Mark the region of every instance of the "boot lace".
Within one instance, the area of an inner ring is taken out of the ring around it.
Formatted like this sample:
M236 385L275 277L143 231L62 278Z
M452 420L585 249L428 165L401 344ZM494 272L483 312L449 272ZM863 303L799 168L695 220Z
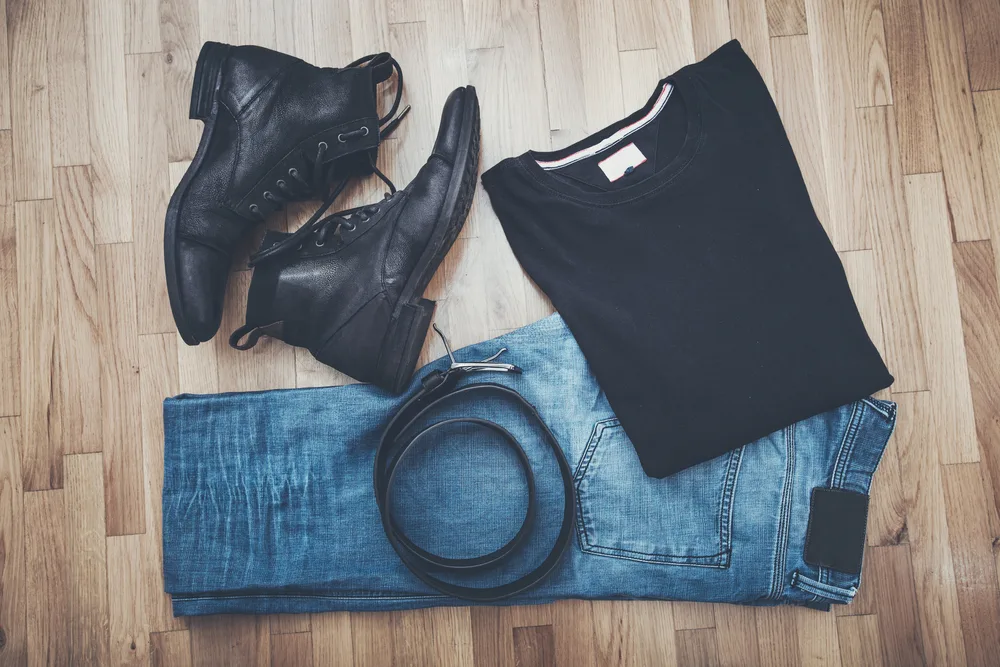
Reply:
M300 251L310 238L316 247L323 247L330 236L342 238L343 232L353 232L357 227L357 222L366 222L379 212L382 203L342 210L321 218L333 201L346 187L348 179L342 179L331 192L332 196L296 231L277 243L252 255L249 259L248 266L253 267L262 262L292 250ZM385 193L383 203L396 193L396 188L389 178L370 162L371 169L389 187L389 192Z
M278 179L273 188L265 191L262 196L277 209L292 201L300 201L325 192L325 196L320 207L307 224L315 222L332 204L346 186L349 179L342 179L336 186L332 186L335 160L325 161L329 146L326 141L319 142L314 156L302 155L310 173L304 174L296 167L289 168L286 178ZM348 64L346 68L361 66L373 67L389 64L397 76L396 92L390 110L378 120L378 131L383 139L388 137L398 126L410 109L408 104L397 114L401 102L403 87L403 74L398 62L387 53L379 53L362 57ZM338 135L337 140L342 143L368 136L371 131L367 125ZM266 218L265 214L257 204L251 204L248 210L262 220ZM387 181L377 169L380 176Z

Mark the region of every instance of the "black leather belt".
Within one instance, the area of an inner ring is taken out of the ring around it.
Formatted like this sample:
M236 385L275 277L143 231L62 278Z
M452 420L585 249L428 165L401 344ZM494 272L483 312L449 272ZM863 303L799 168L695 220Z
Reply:
M375 457L374 484L376 498L387 538L406 566L423 582L445 594L470 601L489 602L506 598L531 588L553 571L571 541L575 503L575 488L569 464L554 435L533 406L514 389L494 383L475 383L456 388L458 381L468 374L478 372L523 372L517 366L493 362L505 349L483 362L460 363L455 361L447 340L437 326L453 364L446 372L432 371L422 378L420 390L403 405L390 421L384 432ZM393 491L398 467L415 445L425 444L447 426L460 423L469 424L495 432L514 452L527 480L528 500L524 520L514 537L495 551L471 558L450 558L432 553L416 545L399 526L392 512ZM510 400L520 406L537 422L558 463L563 481L565 503L560 531L550 552L535 569L510 582L490 587L465 586L440 579L436 573L480 573L500 567L524 544L531 532L538 511L534 476L528 457L515 437L506 429L492 421L471 417L445 419L407 436L412 425L450 398L490 394Z

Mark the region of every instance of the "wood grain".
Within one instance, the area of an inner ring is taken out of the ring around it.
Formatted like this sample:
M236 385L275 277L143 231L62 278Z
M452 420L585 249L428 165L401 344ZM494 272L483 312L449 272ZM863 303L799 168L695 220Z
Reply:
M927 94L930 87L930 77L922 11L919 3L911 0L882 0L883 23L886 37L886 48L893 93L893 101L897 117L901 162L905 174L941 171L941 161L937 127L932 96Z
M855 105L861 107L892 104L893 99L886 50L886 40L882 15L881 0L844 0L848 47L850 56Z
M837 618L837 628L840 645L841 666L846 667L882 667L882 650L880 641L877 616L873 615L859 615L857 616L845 616Z
M66 508L66 555L68 563L67 611L69 616L70 656L69 664L109 664L111 660L109 641L109 609L107 548L102 476L102 455L97 453L66 456L65 504Z
M943 428L939 444L942 464L979 460L968 368L961 325L961 316L947 224L948 211L940 175L909 175L904 182L916 265L923 268L916 275L920 307L920 324L927 342L927 378Z
M732 38L728 8L728 0L704 0L691 4L691 14L693 45L696 59L702 59Z
M871 576L868 581L875 593L883 651L883 662L887 667L891 665L906 666L925 663L920 631L916 611L916 600L908 545L898 545L872 548L866 552L866 558L872 559Z
M191 639L188 631L175 631L171 632L155 632L150 634L150 657L151 667L190 667L193 663L191 656Z
M20 397L21 392L20 369L21 362L18 290L17 225L13 206L0 206L0 415L5 416L17 415L21 412Z
M107 537L107 571L109 610L110 664L123 665L141 665L150 663L150 629L143 583L144 574L143 535L124 535Z
M26 612L26 602L28 593L25 554L25 511L20 459L20 427L16 417L0 418L0 638L0 666L11 667L27 663L28 638ZM38 592L32 588L32 595Z
M808 33L805 8L803 0L766 0L766 13L768 21L769 34L773 37L804 34Z
M145 531L145 502L142 463L142 443L139 430L140 418L139 393L139 366L134 283L135 267L132 244L98 245L96 258L101 352L101 410L103 430L103 454L108 535L141 533Z
M271 636L268 630L267 617L243 615L217 615L192 618L189 629L193 667L260 667L271 664Z
M14 0L6 4L6 14L10 61L10 87L11 125L13 129L14 191L16 200L46 199L52 196L52 167L48 85L48 71L45 46L47 38L44 0Z
M67 517L64 490L59 489L24 493L24 555L27 597L26 610L27 648L27 665L70 665L71 632L77 634L76 621L71 615L68 592L72 580L67 557Z
M46 0L45 11L47 34L47 62L52 162L54 167L89 164L91 160L90 138L88 132L81 130L89 126L89 103L87 61L84 22L84 0Z
M955 241L989 239L989 227L981 169L980 154L969 86L962 22L958 5L954 0L922 0L930 77L930 83L940 143L941 160L947 189L949 206Z
M1000 4L987 0L963 0L961 4L970 82L973 90L978 91L1000 89L1000 40L997 35L996 26L1000 24Z

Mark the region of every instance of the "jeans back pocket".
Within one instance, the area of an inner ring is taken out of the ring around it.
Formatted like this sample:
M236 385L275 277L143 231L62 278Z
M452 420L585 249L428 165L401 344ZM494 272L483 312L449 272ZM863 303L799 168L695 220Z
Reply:
M723 568L729 565L733 497L743 451L742 447L722 456L687 469L663 479L652 478L645 475L633 446L616 417L597 422L577 468L575 479L578 493L577 521L581 547L584 552L645 562Z

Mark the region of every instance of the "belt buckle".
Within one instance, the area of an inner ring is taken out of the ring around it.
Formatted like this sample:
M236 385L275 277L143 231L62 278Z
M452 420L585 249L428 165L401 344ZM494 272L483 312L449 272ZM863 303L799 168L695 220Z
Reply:
M502 348L494 354L484 360L476 362L459 362L455 358L449 341L441 329L434 322L433 327L435 331L440 337L444 345L451 363L448 371L475 372L506 372L520 374L523 372L521 368L513 364L504 363L495 361L502 354L508 351L506 347Z

